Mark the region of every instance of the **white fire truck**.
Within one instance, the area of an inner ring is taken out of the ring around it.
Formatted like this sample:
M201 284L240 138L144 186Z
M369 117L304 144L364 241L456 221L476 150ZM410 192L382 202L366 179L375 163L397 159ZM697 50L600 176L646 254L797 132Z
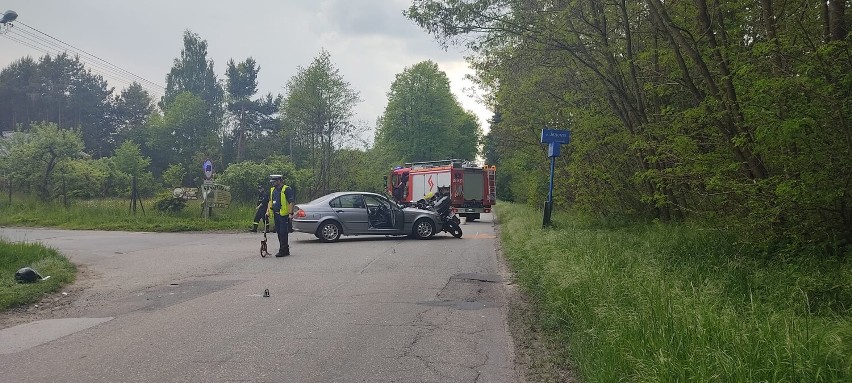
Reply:
M397 202L403 204L415 202L423 198L430 193L440 194L445 193L449 194L453 211L468 221L479 219L481 213L490 213L493 205L496 204L496 186L495 182L496 166L480 166L468 161L453 159L451 160L407 163L392 170L387 181L387 190Z

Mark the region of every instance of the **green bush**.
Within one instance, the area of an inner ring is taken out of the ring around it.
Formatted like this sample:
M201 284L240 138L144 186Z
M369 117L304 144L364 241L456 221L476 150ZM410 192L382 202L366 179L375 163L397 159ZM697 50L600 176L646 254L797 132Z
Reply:
M154 204L154 208L158 211L166 213L177 213L183 210L186 206L186 201L180 198L175 197L169 192L165 192L158 195L156 200Z
M299 182L298 176L293 164L282 158L274 158L260 163L249 161L244 161L230 165L216 180L219 183L230 186L232 198L237 201L253 201L257 194L257 186L259 182L269 187L268 178L270 174L279 174L283 175L286 184L291 187Z
M184 179L187 173L186 168L181 164L170 164L167 169L163 172L162 177L164 184L169 187L181 187Z
M109 168L102 161L77 159L69 161L63 166L54 186L56 190L55 194L60 194L64 191L68 197L85 199L105 196L104 194L109 176Z

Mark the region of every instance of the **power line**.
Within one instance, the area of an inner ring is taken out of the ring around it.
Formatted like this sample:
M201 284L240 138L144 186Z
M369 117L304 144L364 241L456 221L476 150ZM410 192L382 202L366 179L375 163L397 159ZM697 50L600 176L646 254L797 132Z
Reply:
M33 49L41 52L47 54L53 53L42 48L38 47L17 39L13 37L8 33L7 33L5 34L0 35L20 44L24 45Z
M50 41L44 39L37 35L18 29L11 33L13 35L26 40L31 43L38 45L41 45L46 48L55 49L55 52L63 52L68 53L69 51L64 47ZM85 61L85 57L81 58L76 52L70 51L74 54L83 62L92 67L96 67L120 77L125 78L132 79L132 77L128 77L124 74L113 69L113 68L96 63ZM147 82L142 84L147 85Z
M65 46L69 47L73 50L81 52L86 55L117 69L118 70L147 83L162 89L165 90L165 87L136 74L131 72L95 55L88 52L73 45L67 43L20 21L15 24L19 24L36 32L60 43Z
M111 79L116 82L129 85L135 82L153 96L163 96L163 91L152 87L146 83L141 83L132 78L105 66L90 62L77 55L77 59L88 67L92 71L106 78ZM26 34L21 34L16 32L14 33L8 33L3 35L11 40L46 54L58 56L63 53L69 53L63 49L64 47L58 46L49 42L39 41Z
M165 95L165 87L118 66L108 61L28 25L18 21L14 25L21 25L29 29L9 28L5 33L0 35L20 44L45 54L58 56L62 53L71 53L82 63L95 73L118 83L129 85L135 82L148 92L154 102Z

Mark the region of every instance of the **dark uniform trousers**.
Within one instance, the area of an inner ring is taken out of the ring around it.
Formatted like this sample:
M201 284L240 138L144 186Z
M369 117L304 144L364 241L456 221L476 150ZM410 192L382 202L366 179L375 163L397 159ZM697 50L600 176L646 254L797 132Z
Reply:
M264 223L266 231L269 231L270 226L268 219L266 215L268 208L267 203L260 203L257 208L253 223L255 230L257 226L261 221Z
M289 225L288 216L282 216L277 212L273 212L274 218L274 226L276 230L280 246L279 253L285 255L289 255L290 253L288 238L289 230Z

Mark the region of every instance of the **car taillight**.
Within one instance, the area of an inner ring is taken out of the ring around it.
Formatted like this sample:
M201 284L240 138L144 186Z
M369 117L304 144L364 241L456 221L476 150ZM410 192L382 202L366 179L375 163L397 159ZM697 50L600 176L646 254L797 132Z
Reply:
M296 215L295 213L296 218L304 218L306 217L306 213L302 210L297 210Z

